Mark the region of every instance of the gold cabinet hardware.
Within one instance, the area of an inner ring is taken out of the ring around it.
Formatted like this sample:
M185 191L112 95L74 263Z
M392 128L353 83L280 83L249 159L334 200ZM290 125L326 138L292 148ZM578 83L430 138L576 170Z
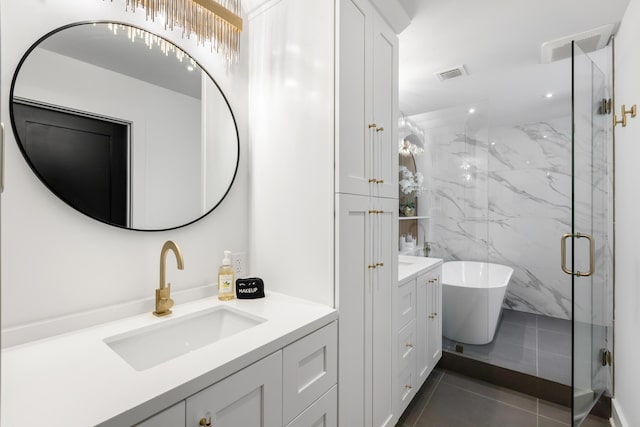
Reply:
M380 128L376 128L376 132L380 132L384 131L384 127L378 127Z
M378 181L378 180L374 178L372 178L367 181L370 183L376 183L377 185Z
M567 274L572 275L579 277L587 277L593 275L595 272L595 242L592 236L588 234L580 233L573 234L567 233L562 236L561 241L561 267L563 271ZM568 269L566 265L566 240L570 237L581 238L585 238L589 240L590 252L589 256L590 261L589 262L590 268L588 272L573 271Z
M405 347L409 348L413 348L413 345L411 343L407 343L406 342Z
M436 316L431 315L429 315L428 318L432 319Z
M210 427L212 427L211 421L211 417L209 416L207 420L207 418L203 418L199 420L199 426Z
M432 318L435 318L437 315L437 313L432 313Z
M384 182L384 180L375 180L376 184L383 184Z
M405 384L405 388L408 390L411 390L412 388L412 386L408 384Z
M369 210L368 213L371 214L375 214L378 212L375 210Z
M384 263L376 263L376 266L383 267L384 265Z
M619 125L617 124L622 124L622 127L626 127L627 123L626 115L624 115L622 116L622 120L618 120L617 117L617 115L614 115L614 126Z
M376 128L377 128L377 125L374 123L370 124L368 126L369 129Z
M636 104L633 105L630 110L626 110L626 108L625 104L622 104L621 109L622 115L625 116L630 113L632 118L636 117L637 112L637 108Z
M374 269L378 267L374 264L375 265L369 265L368 268L370 269Z

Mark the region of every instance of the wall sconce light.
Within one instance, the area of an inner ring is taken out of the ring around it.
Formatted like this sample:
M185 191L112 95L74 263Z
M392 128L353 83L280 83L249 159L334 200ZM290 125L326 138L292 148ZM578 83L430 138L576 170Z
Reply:
M164 25L166 29L173 30L175 26L181 27L183 31L182 36L188 38L194 33L203 46L206 40L211 43L212 50L222 54L227 62L237 62L239 56L240 40L240 32L242 31L241 0L126 0L126 7L134 12L137 7L145 8L146 18L153 21L159 16L164 17Z

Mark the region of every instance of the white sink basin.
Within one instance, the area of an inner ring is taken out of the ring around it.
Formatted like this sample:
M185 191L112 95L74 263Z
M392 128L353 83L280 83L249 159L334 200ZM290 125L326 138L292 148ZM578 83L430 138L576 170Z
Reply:
M262 323L267 320L235 309L222 306L212 308L174 319L158 319L159 323L123 333L104 339L105 343L137 371L142 371L225 338Z

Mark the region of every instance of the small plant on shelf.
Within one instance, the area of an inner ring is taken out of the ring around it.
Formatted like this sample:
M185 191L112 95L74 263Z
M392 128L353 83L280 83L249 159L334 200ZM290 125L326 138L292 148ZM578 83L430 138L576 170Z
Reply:
M400 204L400 214L406 216L414 216L416 213L416 197L424 191L423 184L423 175L419 172L414 173L404 166L399 166L399 185L401 194L399 202Z

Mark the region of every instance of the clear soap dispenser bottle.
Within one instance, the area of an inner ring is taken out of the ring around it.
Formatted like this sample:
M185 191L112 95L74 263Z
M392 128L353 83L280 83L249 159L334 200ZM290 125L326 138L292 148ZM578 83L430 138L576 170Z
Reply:
M230 257L231 253L230 251L224 251L224 258L218 272L218 298L223 301L235 299L234 282L235 284L234 275L234 271L231 265Z

